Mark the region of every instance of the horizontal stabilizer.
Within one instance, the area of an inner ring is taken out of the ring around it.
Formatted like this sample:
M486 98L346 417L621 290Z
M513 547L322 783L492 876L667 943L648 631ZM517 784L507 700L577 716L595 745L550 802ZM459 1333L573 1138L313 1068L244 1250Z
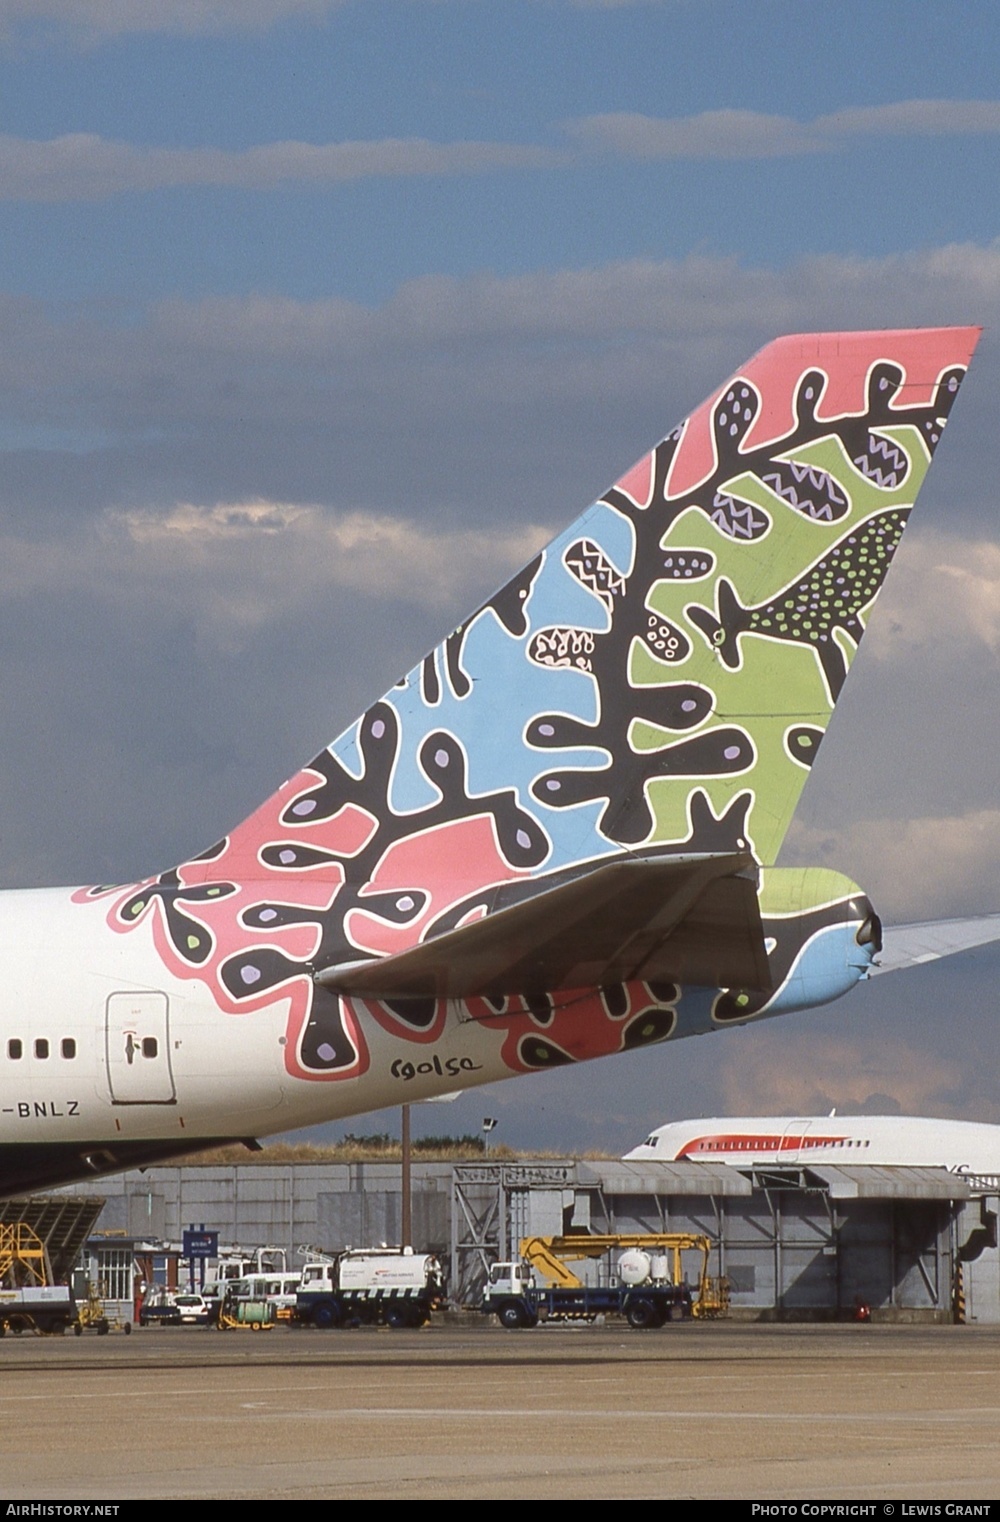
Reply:
M334 965L316 973L318 983L341 994L380 998L536 995L562 989L611 986L637 979L714 987L770 988L769 972L758 905L755 864L750 853L729 853L650 860L629 856L396 955L368 962Z
M1000 940L1000 914L979 917L919 923L894 927L883 927L883 949L871 969L871 976L886 972L901 970L936 960Z

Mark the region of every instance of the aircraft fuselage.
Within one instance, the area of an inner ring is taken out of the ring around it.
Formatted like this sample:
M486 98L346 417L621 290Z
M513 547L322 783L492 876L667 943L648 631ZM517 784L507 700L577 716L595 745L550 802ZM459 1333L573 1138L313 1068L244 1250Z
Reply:
M10 1194L186 1152L216 1141L262 1136L713 1029L824 1002L854 985L870 965L872 946L858 944L857 933L871 918L864 895L846 893L818 927L799 916L763 922L773 957L783 936L785 973L769 996L758 994L742 1006L731 991L636 982L598 990L569 990L534 999L398 1001L339 998L315 987L307 971L246 1014L225 1012L199 978L178 978L162 960L151 925L124 937L109 927L105 896L82 890L48 889L0 893L0 1041L0 1193ZM356 1071L346 1077L300 1071L289 1044L304 1038L296 1007L304 999L313 1003L304 1028L334 1018L353 1043Z

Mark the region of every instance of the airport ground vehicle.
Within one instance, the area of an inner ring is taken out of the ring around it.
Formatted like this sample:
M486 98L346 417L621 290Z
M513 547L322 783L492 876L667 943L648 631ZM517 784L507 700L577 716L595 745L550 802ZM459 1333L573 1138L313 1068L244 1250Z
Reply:
M8 1330L18 1333L28 1330L44 1333L62 1333L72 1325L78 1326L78 1310L72 1289L65 1285L51 1285L51 1267L45 1246L35 1230L24 1220L0 1223L0 1337Z
M251 1280L235 1280L228 1284L219 1307L215 1324L219 1330L270 1330L276 1322L276 1309L272 1302L255 1294Z
M104 1286L88 1280L86 1288L86 1297L78 1305L78 1319L73 1329L78 1337L86 1330L93 1330L100 1336L106 1336L112 1329L121 1330L126 1336L131 1334L132 1326L130 1320L122 1319L115 1310L111 1312L102 1293Z
M62 1333L77 1323L77 1306L72 1290L66 1285L36 1285L13 1289L0 1289L0 1337L8 1330L16 1334L28 1330L44 1333Z
M378 1249L350 1249L324 1262L306 1263L297 1297L296 1320L301 1324L327 1328L343 1325L382 1324L397 1328L422 1326L443 1297L441 1262L434 1255L414 1253L411 1248L382 1248Z
M522 1240L520 1260L492 1264L480 1309L486 1314L495 1314L503 1327L513 1329L537 1325L540 1320L593 1320L597 1315L620 1314L636 1329L648 1329L697 1315L718 1314L725 1295L718 1281L707 1275L711 1243L708 1237L678 1233L602 1236L535 1237ZM567 1265L567 1260L594 1259L619 1251L614 1280L606 1285L587 1285ZM684 1253L697 1253L700 1265L695 1293L688 1281L683 1262Z
M140 1310L139 1319L140 1326L174 1326L184 1324L212 1325L217 1319L221 1298L193 1292L169 1291L155 1288L149 1293Z
M215 1284L220 1298L226 1284L231 1281L257 1275L275 1276L287 1274L287 1252L285 1248L274 1246L262 1246L246 1252L228 1252L218 1260ZM206 1294L211 1285L202 1288L202 1293Z
M301 1274L297 1272L264 1272L243 1275L239 1281L239 1293L245 1298L265 1300L274 1306L276 1320L290 1320L294 1318L298 1291L301 1284Z
M194 1324L207 1325L214 1319L210 1303L199 1293L184 1293L176 1295L174 1303L179 1315L180 1324Z
M174 1296L163 1290L154 1289L147 1296L140 1307L139 1318L139 1327L179 1325L181 1320L180 1312L175 1302Z

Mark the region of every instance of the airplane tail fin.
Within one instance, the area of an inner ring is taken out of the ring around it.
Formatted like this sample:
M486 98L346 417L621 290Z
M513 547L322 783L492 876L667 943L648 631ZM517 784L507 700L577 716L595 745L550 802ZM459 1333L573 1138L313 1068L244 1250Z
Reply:
M979 335L976 328L792 335L767 345L352 726L221 843L142 893L132 913L144 916L151 894L164 898L163 932L186 967L210 957L235 1008L318 966L403 952L538 891L540 876L553 888L615 856L731 856L773 863ZM227 956L249 929L260 931L260 950Z
M427 909L442 907L437 887L414 876L413 851L440 862L435 876L491 882L567 868L626 850L686 852L751 850L761 862L773 862L978 338L978 328L790 336L767 345L724 385L229 839L280 876L340 864L349 883L357 875L369 901L356 915L381 919L394 946L400 914L410 929L412 910L372 904L376 886L418 888Z

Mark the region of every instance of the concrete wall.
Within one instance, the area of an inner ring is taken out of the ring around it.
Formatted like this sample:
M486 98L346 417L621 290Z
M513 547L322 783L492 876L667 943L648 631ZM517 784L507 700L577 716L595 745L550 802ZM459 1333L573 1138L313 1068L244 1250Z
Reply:
M267 1244L292 1250L303 1243L331 1251L350 1246L400 1242L401 1183L398 1163L243 1165L156 1168L109 1178L100 1183L108 1200L97 1229L118 1230L132 1235L176 1241L191 1224L218 1231L221 1243L250 1246ZM419 1251L447 1252L449 1244L451 1168L447 1163L414 1163L412 1194L413 1244ZM93 1184L65 1192L95 1192Z
M965 1204L958 1225L958 1241L969 1257L962 1265L967 1321L994 1324L1000 1322L1000 1248L997 1244L997 1219L1000 1214L1000 1198L993 1196Z

